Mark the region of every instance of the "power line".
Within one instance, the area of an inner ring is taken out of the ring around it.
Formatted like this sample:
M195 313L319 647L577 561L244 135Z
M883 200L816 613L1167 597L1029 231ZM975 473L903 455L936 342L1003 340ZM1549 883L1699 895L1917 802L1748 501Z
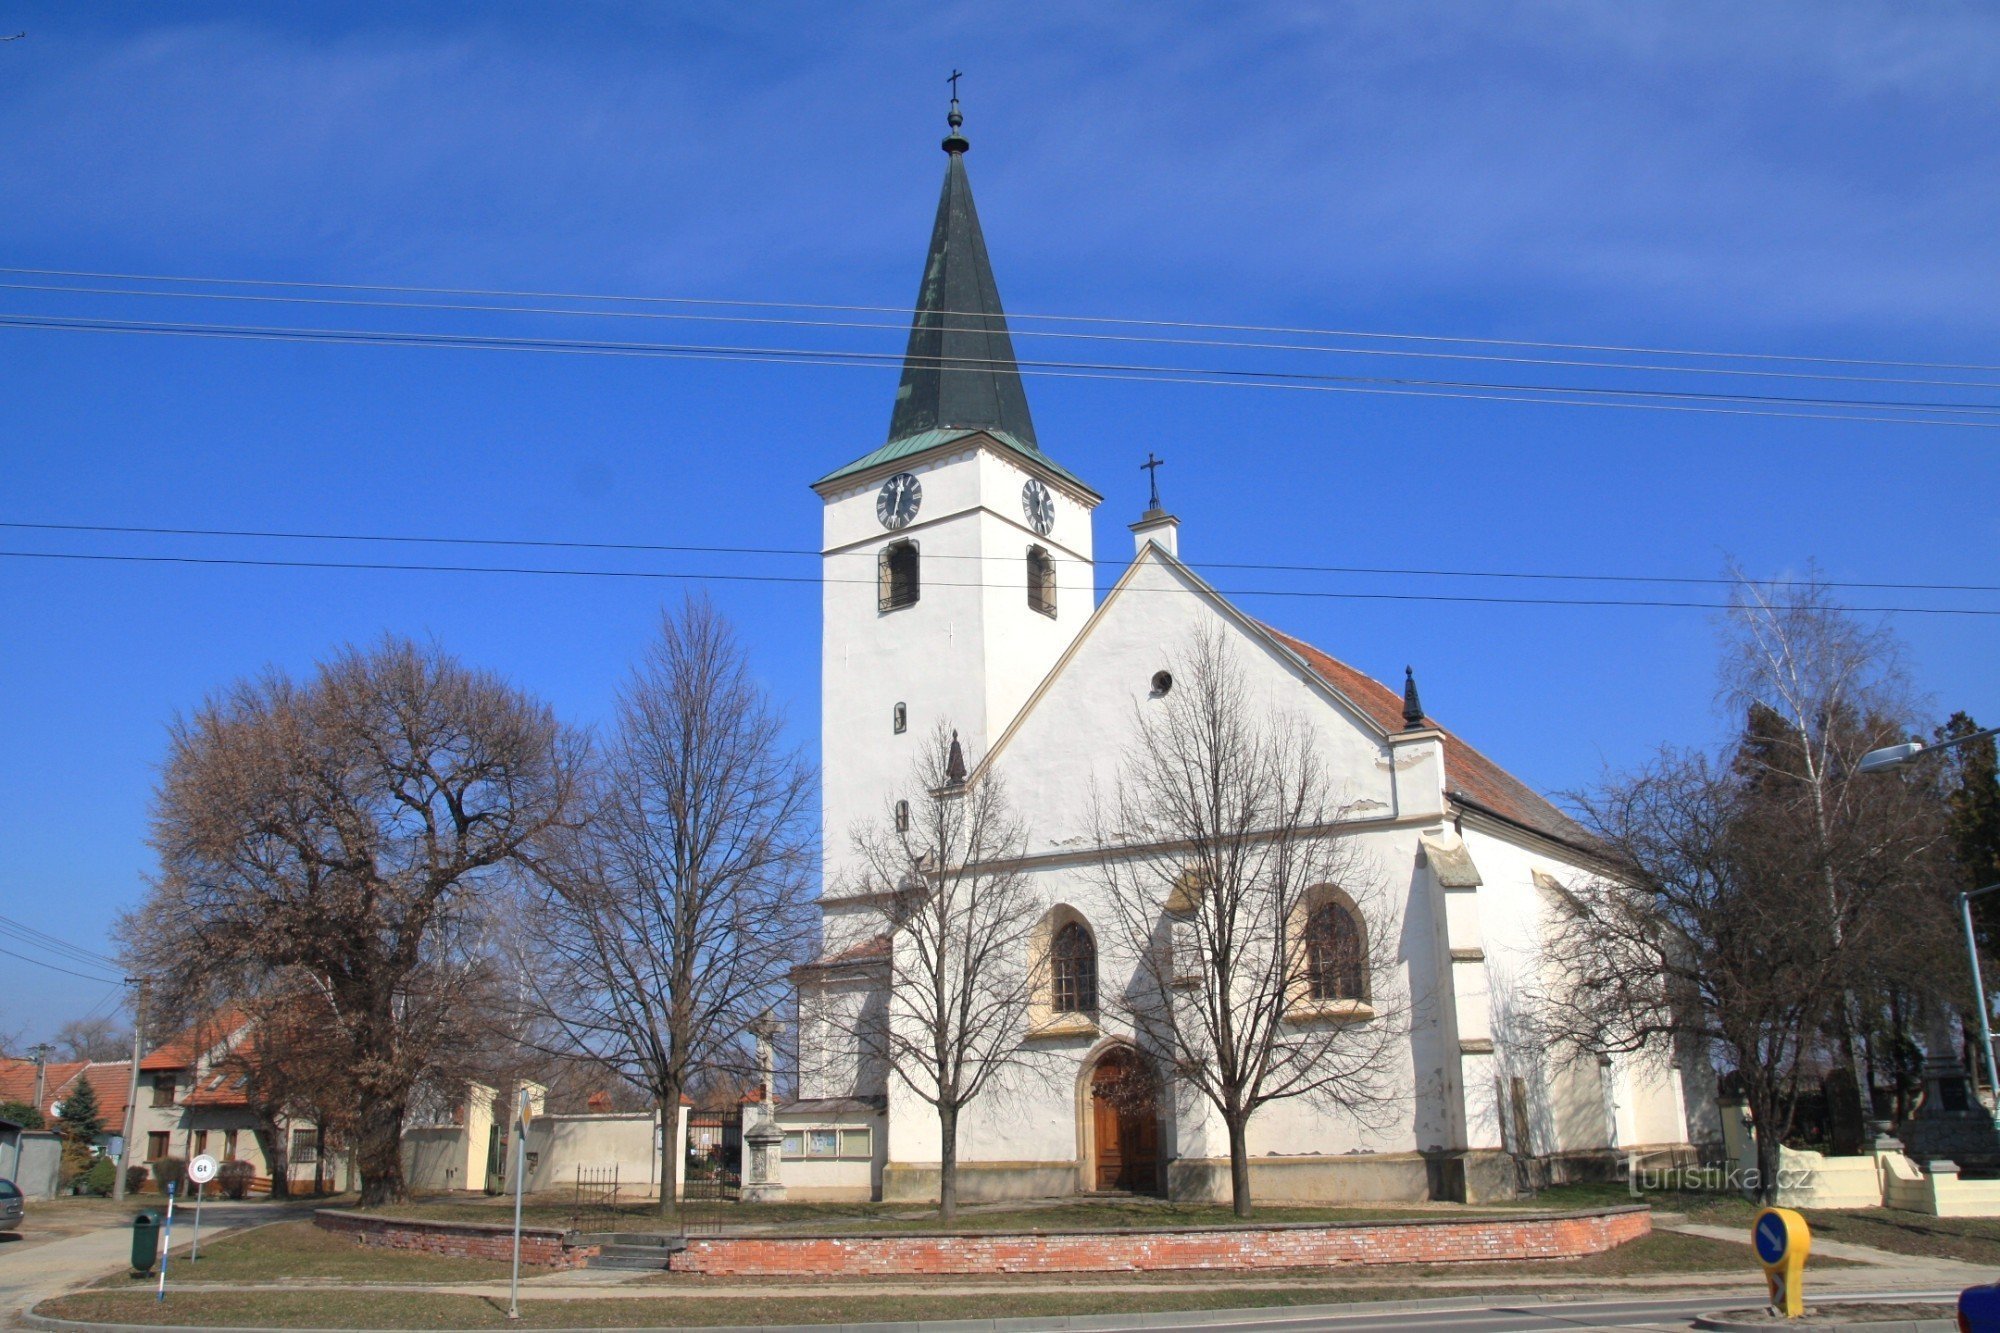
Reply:
M0 529L154 536L179 536L385 544L405 544L651 553L820 557L826 553L815 548L460 537L433 535L394 535L35 522L0 520ZM1225 561L1188 561L1196 569L1337 574L1363 576L1469 578L1512 580L1718 586L1733 587L1742 582L1783 586L1799 581L1781 578L1741 580L1711 576L1682 576L1347 566ZM1903 582L1814 580L1824 587L1881 591L2000 592L2000 585ZM1019 556L933 552L928 559L1016 562ZM1056 563L1096 564L1076 557L1055 556Z
M875 579L796 575L677 571L623 570L400 563L0 550L0 558L57 561L301 569L486 574L491 575L784 584L875 584ZM1339 600L1512 605L1734 610L1733 604L1655 599L1572 598L1272 589L1216 589L1220 595L1235 597L1258 596ZM2000 617L2000 609L1890 606L1860 606L1845 608L1858 613L1950 615ZM1017 584L930 580L928 586L1015 589ZM1131 591L1173 591L1169 589L1127 589Z
M1014 312L1009 323L1036 321L1321 337L1342 337L1453 345L1521 347L1548 350L1912 369L2000 372L2000 365L1758 352L1400 332L1391 331L1065 314ZM517 299L545 299L618 303L889 314L907 319L914 313L975 317L985 312L869 305L602 293L583 293L528 289L478 289L432 286L169 275L0 266L0 273L101 280L372 292Z
M1162 346L1454 361L1630 372L2000 390L2000 382L1678 364L1643 363L1389 347L1363 347L1036 329L1009 325L1015 339L1038 338ZM901 336L907 329L899 322L818 319L779 315L753 316L681 311L587 309L580 307L502 305L458 302L426 302L248 293L0 282L0 290L40 293L182 299L388 310L654 320L881 332ZM948 319L959 312L939 312Z
M87 980L114 985L123 985L122 980L82 973L0 947L0 955L4 955L60 973Z
M1021 374L1041 377L1294 390L1863 423L1997 429L2000 419L1960 419L1956 414L2000 414L2000 403L1833 399L1798 396L1707 393L1695 391L1492 382L1115 363L1023 361L1016 364ZM982 373L983 359L928 357L850 349L770 348L723 344L676 344L286 326L250 326L49 316L0 315L0 326L34 329L344 345L399 346L873 368L927 359L944 372Z
M13 937L18 941L65 955L72 960L86 963L118 966L117 961L106 955L79 946L10 918L0 915L0 933Z

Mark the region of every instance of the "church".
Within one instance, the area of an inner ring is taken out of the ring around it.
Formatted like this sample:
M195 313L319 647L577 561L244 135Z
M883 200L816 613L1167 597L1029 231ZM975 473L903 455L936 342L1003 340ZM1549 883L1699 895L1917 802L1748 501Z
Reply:
M1149 1105L1106 1104L1106 1075L1158 1062L1138 1031L1097 1000L1132 983L1101 940L1113 913L1094 865L1092 806L1146 714L1172 686L1172 656L1196 636L1225 645L1250 696L1307 723L1322 762L1347 794L1345 836L1363 850L1381 889L1374 920L1335 923L1389 942L1346 987L1339 1022L1376 1022L1370 994L1422 997L1383 1055L1400 1096L1390 1117L1346 1117L1300 1098L1267 1105L1247 1125L1252 1191L1258 1202L1339 1203L1510 1198L1523 1183L1603 1174L1633 1155L1679 1155L1714 1137L1713 1079L1702 1060L1665 1052L1558 1063L1520 1032L1507 1000L1541 979L1540 931L1568 882L1594 873L1587 835L1554 806L1422 711L1413 680L1394 690L1230 603L1180 558L1178 521L1155 501L1129 525L1134 546L1099 602L1092 522L1103 497L1038 437L971 193L959 103L952 101L944 180L886 443L812 483L823 504L823 881L820 956L798 970L799 1096L775 1108L782 1192L791 1199L936 1199L941 1157L938 1112L905 1085L867 1034L885 1022L896 948L854 849L854 832L896 811L919 750L948 726L974 784L1000 774L1027 840L1018 857L1051 950L1015 1039L1035 1056L1035 1075L968 1104L958 1125L959 1196L966 1201L1127 1191L1209 1202L1230 1198L1229 1138L1215 1110L1159 1069Z

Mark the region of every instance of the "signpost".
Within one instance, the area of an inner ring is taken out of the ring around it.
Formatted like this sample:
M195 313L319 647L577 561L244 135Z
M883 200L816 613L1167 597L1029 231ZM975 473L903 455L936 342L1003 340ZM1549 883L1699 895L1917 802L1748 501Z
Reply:
M525 1139L528 1126L534 1114L528 1090L522 1087L517 1093L513 1130L515 1138L514 1169L516 1199L513 1244L513 1263L508 1316L510 1320L519 1318L518 1295L523 1194L525 1185Z
M214 1179L218 1172L218 1164L214 1156L205 1153L195 1156L189 1163L187 1170L188 1178L197 1185L197 1196L195 1208L193 1238L190 1257L191 1262L199 1258L199 1247L201 1208L206 1183Z
M178 1182L168 1181L166 1185L167 1202L160 1256L160 1273L156 1300L163 1302L164 1298L171 1244L171 1228Z
M1760 1211L1753 1224L1753 1248L1765 1271L1773 1310L1788 1319L1798 1319L1803 1313L1802 1276L1810 1248L1810 1233L1803 1216L1791 1209L1770 1207Z

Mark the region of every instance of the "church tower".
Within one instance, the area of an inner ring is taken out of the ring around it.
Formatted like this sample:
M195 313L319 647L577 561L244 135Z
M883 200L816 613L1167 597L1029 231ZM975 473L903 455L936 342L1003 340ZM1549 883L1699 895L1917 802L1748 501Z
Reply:
M959 103L952 99L944 144L947 166L886 444L813 483L823 503L822 761L825 897L833 901L852 891L849 849L854 828L883 820L903 793L921 747L940 723L957 730L968 764L976 764L1062 654L1093 609L1091 513L1102 498L1040 449L972 197ZM827 946L839 948L838 911L828 912Z

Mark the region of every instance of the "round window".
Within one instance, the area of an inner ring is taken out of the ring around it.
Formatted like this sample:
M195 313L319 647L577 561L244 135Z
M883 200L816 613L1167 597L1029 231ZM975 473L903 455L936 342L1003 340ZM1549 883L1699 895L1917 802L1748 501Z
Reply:
M1173 685L1173 678L1169 672L1162 670L1153 674L1151 681L1152 693L1156 696L1162 696L1168 693Z

